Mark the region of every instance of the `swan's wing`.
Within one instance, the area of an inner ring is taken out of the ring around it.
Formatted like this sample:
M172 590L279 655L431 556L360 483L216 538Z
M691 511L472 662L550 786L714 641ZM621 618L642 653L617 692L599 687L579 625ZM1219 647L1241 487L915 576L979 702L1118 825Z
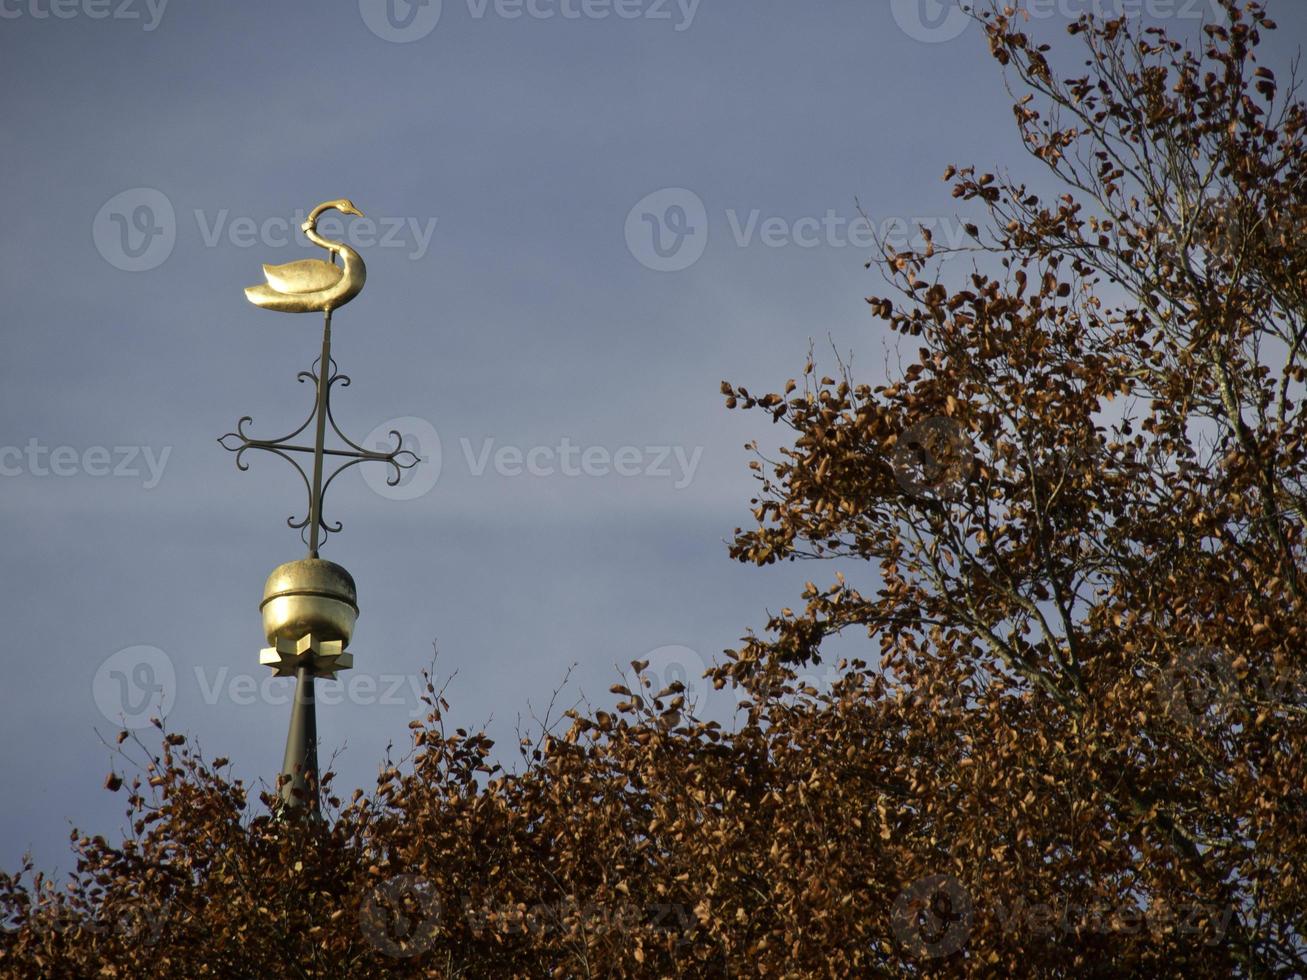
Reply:
M314 292L332 287L338 283L343 273L342 268L325 261L317 259L305 259L280 265L264 265L263 270L269 286L282 293L301 293Z

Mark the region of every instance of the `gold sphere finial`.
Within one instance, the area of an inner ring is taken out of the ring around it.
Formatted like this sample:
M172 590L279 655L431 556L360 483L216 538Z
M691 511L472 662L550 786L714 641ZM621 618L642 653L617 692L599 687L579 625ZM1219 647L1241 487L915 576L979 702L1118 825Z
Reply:
M357 594L353 578L342 566L320 558L306 558L279 565L268 578L261 607L265 634L271 646L261 651L260 662L272 667L278 676L292 676L299 666L309 665L317 675L334 677L335 671L352 666L352 655L346 652L358 615Z

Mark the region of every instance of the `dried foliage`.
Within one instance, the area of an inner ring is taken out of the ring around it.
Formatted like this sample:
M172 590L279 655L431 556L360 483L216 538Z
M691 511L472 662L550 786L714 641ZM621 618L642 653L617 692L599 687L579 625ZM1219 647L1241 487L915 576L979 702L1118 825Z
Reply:
M1307 809L1304 525L1307 519L1303 341L1307 340L1307 111L1254 55L1271 24L1259 4L1232 0L1194 48L1124 19L1076 23L1089 58L1083 76L1062 78L1013 12L993 8L984 19L992 51L1017 89L1016 124L1054 198L1004 175L949 168L954 197L978 210L967 246L885 253L889 297L869 299L873 312L921 351L890 385L875 388L807 367L801 379L762 397L725 384L728 406L764 410L795 433L778 460L758 460L757 527L737 531L731 554L745 562L830 558L869 582L808 585L801 610L783 610L712 672L747 698L733 730L697 719L682 690L614 689L620 703L544 728L518 773L498 769L483 734L446 730L438 691L407 763L384 768L374 792L330 802L322 823L287 819L173 734L130 781L111 775L106 788L127 791L132 831L121 844L75 836L78 870L63 888L27 868L0 878L0 967L9 976L639 976L1100 975L1285 977L1307 975ZM828 691L801 680L829 636L853 629L875 640L867 661L844 662Z

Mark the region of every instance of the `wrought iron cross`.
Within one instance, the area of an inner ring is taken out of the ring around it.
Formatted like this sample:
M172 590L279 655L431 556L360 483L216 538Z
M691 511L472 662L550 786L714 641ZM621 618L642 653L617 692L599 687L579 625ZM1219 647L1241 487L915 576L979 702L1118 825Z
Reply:
M301 371L297 376L298 382L313 382L316 393L315 404L308 417L293 431L277 439L254 439L246 428L254 419L247 415L240 419L235 430L224 435L217 441L227 450L235 453L238 468L244 471L250 468L243 455L250 450L260 450L276 454L290 463L302 480L308 499L307 515L297 520L293 514L287 518L288 527L298 529L311 557L318 557L320 547L330 535L343 529L342 522L329 523L322 513L325 494L336 477L349 468L365 462L381 462L391 467L386 483L397 486L404 472L420 463L420 457L402 446L402 434L395 430L389 431L395 447L386 453L368 450L344 434L334 418L330 402L331 386L347 387L351 382L348 376L340 373L330 355L331 313L326 312L321 353L309 371ZM346 460L324 479L324 459L329 456ZM328 425L347 448L332 448L325 445ZM311 474L290 454L307 454L312 456ZM302 445L299 438L312 426L316 427L313 445ZM329 366L325 374L322 369L324 363Z

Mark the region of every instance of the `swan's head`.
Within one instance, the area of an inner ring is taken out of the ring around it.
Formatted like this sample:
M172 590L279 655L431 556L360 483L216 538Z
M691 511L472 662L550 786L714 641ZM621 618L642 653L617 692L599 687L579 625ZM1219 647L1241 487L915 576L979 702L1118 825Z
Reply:
M315 229L317 221L324 212L334 209L344 214L354 216L363 216L363 212L356 207L350 199L337 199L320 204L314 208L302 226L302 230L306 232Z

